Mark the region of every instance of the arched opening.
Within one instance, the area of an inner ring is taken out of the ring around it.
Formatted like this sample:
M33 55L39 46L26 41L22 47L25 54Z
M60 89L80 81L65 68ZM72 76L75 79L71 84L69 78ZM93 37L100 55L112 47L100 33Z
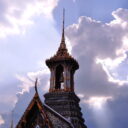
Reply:
M64 69L62 65L60 65L56 67L56 78L55 89L63 89L64 87Z

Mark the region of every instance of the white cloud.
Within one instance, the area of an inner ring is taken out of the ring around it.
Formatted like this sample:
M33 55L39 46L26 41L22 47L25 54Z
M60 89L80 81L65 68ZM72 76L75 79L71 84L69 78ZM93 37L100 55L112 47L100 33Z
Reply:
M115 83L120 86L127 85L128 85L128 80L127 79L125 80L120 80L118 77L117 79L118 75L116 72L111 72L113 73L110 72L111 70L116 68L120 63L121 65L121 61L122 62L126 59L126 55L125 53L124 57L117 57L117 58L113 60L109 58L102 60L104 59L97 59L96 62L97 64L101 64L103 69L106 73L108 78L108 81L111 82Z
M36 78L38 78L38 83L41 84L43 79L45 81L42 83L46 82L47 83L47 80L46 75L47 77L49 73L48 69L43 69L45 70L34 72L29 72L28 71L27 76L22 76L17 74L16 77L20 82L21 82L20 87L22 90L21 92L18 92L22 94L25 92L29 92L30 88L33 87L35 82ZM48 88L47 84L44 85L42 85L46 87L43 87L43 89L45 92Z
M127 100L128 83L128 79L123 80L119 77L122 75L115 71L117 70L122 63L127 60L128 42L127 44L128 38L127 40L128 30L128 24L127 20L128 10L126 9L118 9L112 13L115 19L108 23L103 23L92 19L88 17L79 17L78 23L71 25L66 29L66 33L68 38L71 43L72 47L72 53L77 59L80 65L79 71L77 71L75 79L75 87L78 94L81 98L82 104L85 106L82 108L86 108L85 115L86 122L92 127L103 128L103 127L107 128L114 127L122 127L122 124L128 125L127 120L127 114L125 114L127 109ZM127 63L123 67L123 72L127 71ZM124 120L121 122L117 122L117 120ZM120 105L117 109L118 103ZM123 112L122 109L120 109L123 108Z
M4 7L4 11L1 11L1 13L3 16L0 20L0 38L3 38L7 36L7 35L20 34L24 34L27 27L32 24L34 23L34 18L32 18L40 15L45 16L45 17L51 19L49 20L53 20L52 17L52 13L53 9L57 6L58 0L32 0L24 1L26 0L18 1L13 0L11 1L6 0L2 2L2 6ZM6 23L1 21L6 20Z
M127 22L128 13L128 9L118 8L120 9L116 9L118 10L112 12L112 14L116 19L117 20L121 22L119 23Z
M66 30L68 39L71 43L72 47L72 51L73 53L77 58L80 63L80 70L76 79L77 79L76 83L80 85L82 89L83 90L77 88L79 91L86 90L86 95L92 96L99 95L103 96L105 95L110 96L114 94L118 89L114 86L119 85L124 85L128 83L126 79L126 81L122 81L118 79L114 79L110 72L113 69L118 67L126 58L127 57L125 52L128 50L127 45L127 37L126 39L128 32L128 23L125 27L123 26L122 28L122 24L125 22L128 12L128 11L124 9L118 9L112 13L115 19L109 23L104 23L94 20L89 17L80 17L77 24L70 25ZM124 12L123 17L119 15ZM83 83L87 84L83 86L82 87ZM118 21L121 19L121 22ZM101 68L100 66L101 63Z
M84 98L84 94L79 93L76 95L80 98Z
M83 101L88 104L89 104L90 107L97 109L102 109L102 108L105 104L107 101L108 100L112 100L112 97L91 97L88 99Z
M23 89L22 90L20 93L22 93L22 94L27 91L28 92L31 86L32 88L34 86L34 82L28 78L23 76L17 75L16 74L16 78L22 82L23 83L19 86Z

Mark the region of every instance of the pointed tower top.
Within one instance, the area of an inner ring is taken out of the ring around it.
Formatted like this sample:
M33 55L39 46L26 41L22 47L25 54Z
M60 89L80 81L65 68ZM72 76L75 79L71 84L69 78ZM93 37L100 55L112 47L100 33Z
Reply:
M59 47L55 55L49 59L46 60L46 62L47 66L51 66L50 65L54 63L52 62L63 61L68 61L73 62L77 70L79 67L78 62L70 55L67 49L65 41L65 9L63 9L63 13L62 28L62 33L61 42Z
M63 7L63 14L62 27L62 33L61 42L57 52L57 55L62 54L60 55L65 54L69 54L67 48L66 49L65 38L65 9Z
M38 78L36 78L35 85L35 91L37 95L38 93L37 88Z
M61 43L64 42L65 44L65 35L64 31L65 27L65 9L63 7L63 17L62 30L62 38Z

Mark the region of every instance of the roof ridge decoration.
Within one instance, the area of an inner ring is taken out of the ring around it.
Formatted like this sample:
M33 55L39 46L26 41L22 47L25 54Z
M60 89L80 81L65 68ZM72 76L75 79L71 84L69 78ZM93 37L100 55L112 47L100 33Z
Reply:
M36 78L35 85L35 93L39 94L38 93L37 87L38 79L39 78Z
M37 86L38 86L38 78L36 78L35 83L35 87L34 85L35 91L34 97L39 97Z

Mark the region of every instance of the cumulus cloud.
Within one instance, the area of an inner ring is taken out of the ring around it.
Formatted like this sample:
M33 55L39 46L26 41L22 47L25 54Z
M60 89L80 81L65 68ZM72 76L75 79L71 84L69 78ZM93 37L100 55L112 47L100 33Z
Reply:
M116 9L118 10L112 12L112 14L116 19L117 20L123 22L124 23L125 21L127 25L128 10L128 9L118 8L120 9Z
M108 75L103 68L103 64L100 64L102 65L96 63L98 59L103 61L104 59L105 66L111 66L115 67L114 62L117 64L121 63L126 57L126 55L123 50L123 39L128 33L128 27L124 28L123 29L122 24L123 20L119 25L114 22L107 23L105 24L101 22L97 21L94 20L89 17L80 17L78 23L72 25L67 28L67 35L73 47L73 51L74 56L76 56L80 64L80 70L76 79L76 85L81 83L85 83L85 85L80 86L86 90L88 95L97 93L97 89L101 90L96 94L97 95L104 94L111 95L116 88L113 83L108 82ZM115 21L118 21L117 14L121 11L122 13L123 9L120 9L114 12ZM116 52L120 50L121 51L120 55ZM111 60L110 64L107 60ZM104 93L103 89L104 90L106 91ZM93 93L90 92L93 91ZM79 80L78 78L79 75Z
M94 117L90 117L89 114L91 115L94 116L94 112L97 115L92 108L98 109L98 107L107 109L108 107L109 109L106 113L104 109L104 111L103 115L98 116L99 121L100 120L104 118L103 117L105 114L107 118L109 112L113 111L112 113L113 115L118 113L118 115L122 113L122 109L118 109L115 113L113 110L119 102L117 101L120 100L120 103L125 103L127 99L123 100L125 98L119 98L119 95L126 98L127 97L126 93L124 96L124 90L123 88L128 91L128 83L127 79L123 80L121 80L119 76L121 74L118 74L118 78L113 76L117 74L117 71L114 75L113 69L117 69L122 62L127 59L126 51L128 50L128 45L126 37L127 37L128 33L128 23L126 19L127 19L128 11L127 9L118 9L112 13L115 19L109 23L103 23L99 21L97 21L89 17L83 16L79 18L78 23L69 26L66 30L66 34L72 46L72 52L73 54L77 59L80 65L80 67L79 71L77 71L75 80L75 88L82 100L82 104L84 104L84 108L86 108L85 116L85 120L86 118L88 122L88 127L93 127L98 128L103 127L103 124L99 123L96 115L94 119ZM105 119L101 121L105 124L109 124L108 126L116 127L120 128L121 124L120 123L120 127L118 126L119 122L115 125L112 126L111 121L106 123ZM121 118L124 120L126 126L126 119L124 114ZM88 105L93 107L91 108L90 108L83 103L89 104ZM114 119L111 120L117 121L115 117L110 116ZM114 106L109 107L110 103ZM86 115L87 111L90 113ZM104 104L108 104L105 107ZM119 106L122 108L123 106L124 105ZM102 113L102 110L99 111ZM96 124L93 122L97 122Z
M0 15L0 38L6 37L7 35L18 34L23 34L25 31L27 26L28 26L34 23L34 18L32 18L41 14L46 17L52 20L52 13L53 9L57 6L58 0L46 0L48 1L42 0L31 0L23 1L25 0L20 1L16 1L14 0L10 1L6 0L1 0L0 3L1 4L0 8L1 10Z
M43 87L43 91L46 91L48 89L47 84L49 72L47 69L43 69L45 70L34 72L28 72L26 76L22 76L17 74L16 77L20 82L21 80L20 88L23 90L20 92L19 93L23 94L25 92L29 92L30 88L34 86L34 83L37 77L39 83L40 83L44 86L46 87Z

